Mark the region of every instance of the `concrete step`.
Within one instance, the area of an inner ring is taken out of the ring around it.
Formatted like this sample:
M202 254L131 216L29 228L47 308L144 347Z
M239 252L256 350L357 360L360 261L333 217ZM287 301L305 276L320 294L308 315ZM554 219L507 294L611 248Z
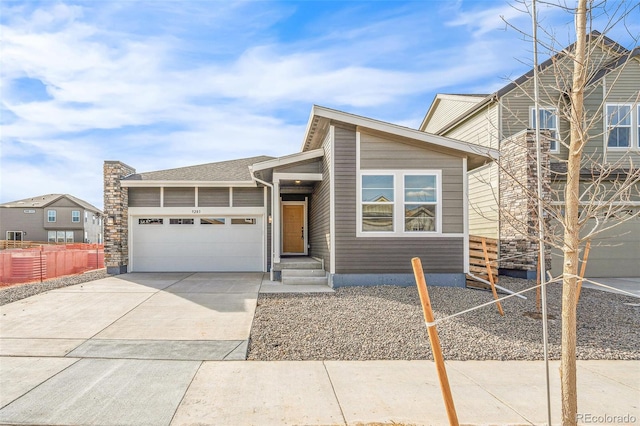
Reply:
M314 276L310 277L299 277L301 276L288 277L282 276L282 285L321 285L328 286L328 277L318 277Z
M283 277L326 277L326 271L319 269L285 269L281 272Z
M300 269L321 269L323 264L319 261L306 259L306 260L297 261L295 260L288 260L275 265L275 270Z

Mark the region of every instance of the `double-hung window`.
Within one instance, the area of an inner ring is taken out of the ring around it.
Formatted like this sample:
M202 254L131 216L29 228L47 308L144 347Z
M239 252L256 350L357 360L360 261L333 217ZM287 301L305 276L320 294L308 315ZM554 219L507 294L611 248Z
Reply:
M440 185L441 173L437 171L408 171L381 171L377 172L365 171L361 173L359 182L358 227L357 236L416 236L440 232Z
M551 134L550 147L550 151L554 152L558 152L558 143L557 139L559 134L558 127L557 113L555 108L539 108L538 111L540 131L548 130ZM530 124L532 129L535 129L536 125L536 119L535 108L531 108L530 117Z
M72 210L72 222L75 223L79 223L80 221L80 211L78 211L74 210L73 212Z
M606 104L606 111L607 148L629 148L631 145L631 105L625 104Z
M434 175L404 175L404 232L435 232L437 228L437 177Z
M56 210L48 210L47 213L47 220L49 223L54 222L56 222Z
M361 203L362 232L394 232L395 178L393 174L367 174L361 176L362 180L361 195Z

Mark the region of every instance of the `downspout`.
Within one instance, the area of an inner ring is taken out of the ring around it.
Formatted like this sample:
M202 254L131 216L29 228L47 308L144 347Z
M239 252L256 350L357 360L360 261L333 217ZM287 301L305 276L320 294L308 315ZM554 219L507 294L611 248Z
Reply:
M271 204L272 218L275 207L274 202L275 199L274 194L274 188L273 184L267 182L256 177L251 166L249 166L250 172L253 180L266 186L271 188ZM273 219L270 224L271 228L271 265L269 269L270 275L270 281L274 281L274 238Z

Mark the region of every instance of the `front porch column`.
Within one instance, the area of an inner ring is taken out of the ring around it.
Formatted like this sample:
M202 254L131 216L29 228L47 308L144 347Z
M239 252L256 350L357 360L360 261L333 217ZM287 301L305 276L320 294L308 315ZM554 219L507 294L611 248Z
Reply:
M281 201L280 194L279 181L274 181L273 186L273 193L274 205L272 214L273 216L273 221L272 236L274 244L273 251L273 263L280 263L281 245L280 241L281 231L280 213L281 209Z

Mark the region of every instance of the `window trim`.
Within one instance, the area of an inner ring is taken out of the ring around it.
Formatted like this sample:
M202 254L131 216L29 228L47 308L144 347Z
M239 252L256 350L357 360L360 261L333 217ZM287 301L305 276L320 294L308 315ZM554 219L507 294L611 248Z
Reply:
M640 142L640 141L633 142L634 136L633 132L634 126L633 127L634 119L633 108L633 104L624 102L618 103L613 102L611 103L606 103L604 109L604 141L606 150L617 151L625 151L631 149ZM629 128L629 144L626 146L614 146L616 147L609 146L609 134L610 130L608 109L610 106L614 106L618 107L618 109L622 106L629 106L629 126L614 126L610 128L612 129L617 127L624 128ZM637 121L637 115L636 118Z
M50 209L48 210L47 211L47 223L56 223L57 221L57 211L54 209ZM53 220L50 219L54 218L53 219Z
M397 174L392 171L370 171L361 171L358 178L359 187L358 192L358 218L357 231L366 235L382 235L395 234L397 231L396 211L397 197ZM389 201L382 203L378 203L366 202L366 204L392 205L392 231L365 231L362 229L363 223L362 219L364 201L362 199L362 178L365 176L392 176L393 201Z
M80 223L81 219L80 211L78 210L72 210L71 215L71 219L72 223ZM77 213L77 217L73 214L76 213Z
M421 238L440 237L444 235L442 232L442 207L443 203L442 182L442 170L436 169L389 169L387 170L359 170L357 174L356 183L356 238L375 238L383 237L390 238ZM362 230L362 176L367 175L390 175L394 176L394 187L393 218L394 230L379 232ZM414 176L416 175L435 176L436 180L436 227L435 231L405 231L405 213L404 211L405 199L404 191L405 187L404 181L406 176Z
M405 171L402 175L402 230L404 234L419 234L423 235L426 234L441 233L441 220L442 216L441 211L441 193L440 186L441 176L430 173L414 173L410 171ZM407 231L405 222L406 220L406 216L405 205L409 204L431 205L435 206L436 214L435 218L436 222L435 231ZM405 199L406 191L405 180L406 176L434 176L435 178L436 202L409 202Z
M555 129L539 127L541 131L546 130L551 130L555 132L555 136L554 140L550 141L550 147L549 152L554 153L559 153L559 137L560 133L559 128L559 120L556 107L539 107L537 112L544 111L551 111L555 117L556 125ZM530 128L535 130L534 118L536 109L535 110L535 106L530 106L529 122ZM552 149L552 144L555 143L555 148Z

